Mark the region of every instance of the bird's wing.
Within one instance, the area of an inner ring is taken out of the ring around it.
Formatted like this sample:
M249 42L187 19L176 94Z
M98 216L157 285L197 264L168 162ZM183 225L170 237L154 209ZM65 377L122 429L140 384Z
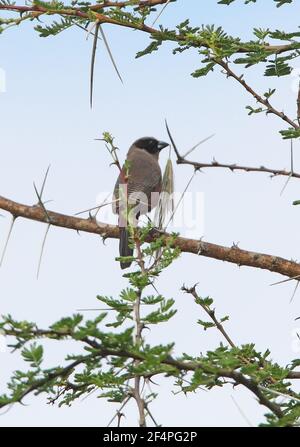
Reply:
M149 206L140 214L143 214L155 207L158 202L150 196L153 193L159 193L161 188L161 183L162 179L160 167L157 160L143 151L140 153L133 153L128 156L129 166L127 185L127 197L131 197L132 202L145 201L146 199ZM114 191L114 198L121 201L120 192L120 185L124 183L124 173L121 172L117 180ZM113 204L113 211L118 214L119 210L118 202Z

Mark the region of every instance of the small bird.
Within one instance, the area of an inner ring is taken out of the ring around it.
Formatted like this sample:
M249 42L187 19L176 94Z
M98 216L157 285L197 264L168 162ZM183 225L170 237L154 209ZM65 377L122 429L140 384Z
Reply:
M128 151L126 160L119 175L114 189L113 198L113 212L119 215L118 224L120 231L119 252L121 257L133 256L133 249L129 247L129 237L128 224L131 226L136 226L140 215L146 214L154 208L158 204L162 183L162 176L160 167L158 161L160 151L170 144L151 137L144 137L135 141ZM128 268L132 262L120 262L122 269Z

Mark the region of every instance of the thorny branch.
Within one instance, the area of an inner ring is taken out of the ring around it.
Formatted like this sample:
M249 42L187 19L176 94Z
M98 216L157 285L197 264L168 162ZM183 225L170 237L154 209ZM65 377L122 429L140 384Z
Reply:
M21 14L27 13L31 19L37 18L44 14L51 15L59 15L63 17L74 17L91 20L91 12L100 24L107 23L113 25L135 29L145 32L152 35L163 36L163 33L158 29L141 23L137 23L130 21L119 20L97 12L106 8L124 8L132 6L139 9L147 7L155 6L167 3L167 0L145 0L133 5L131 1L117 2L113 2L109 1L83 8L68 6L64 8L56 9L46 8L40 5L25 6L12 4L10 5L0 4L0 10L15 12ZM280 54L294 50L294 42L287 44L276 45L262 44L261 49L271 54ZM254 51L253 46L244 44L235 49L235 53L250 53ZM187 38L178 32L175 36L164 37L164 40L176 41L180 42ZM204 41L195 43L196 47L210 48L208 42ZM177 1L172 0L171 3Z
M164 5L163 10L171 3L177 0L148 0L135 2L129 1L104 1L99 4L79 7L64 5L58 8L47 3L47 7L40 4L25 5L5 4L0 4L0 10L15 12L20 15L19 21L30 19L38 19L43 15L59 15L62 17L81 19L87 23L94 22L96 28L92 60L91 64L90 101L92 105L93 76L94 64L98 33L98 29L102 34L101 24L107 24L139 30L149 34L158 42L167 41L178 42L178 44L207 50L213 53L208 56L211 61L223 68L227 76L233 78L249 92L258 102L266 107L266 113L270 113L276 115L296 130L300 129L299 118L299 105L298 108L298 121L290 119L285 113L275 108L270 102L268 97L264 97L258 94L243 78L232 71L227 60L218 56L218 52L213 43L204 38L191 39L189 35L180 29L173 31L163 30L163 28L155 28L146 24L144 20L138 20L115 16L111 16L106 9L120 11L124 8L129 7L139 10L160 5ZM231 54L247 53L248 55L259 50L271 55L276 55L294 50L297 43L291 39L290 43L282 45L272 45L262 42L257 43L258 47L251 42L242 44L239 48L236 44ZM113 64L121 80L120 74L117 68L106 40L103 35L105 44ZM279 175L287 175L283 173Z
M193 166L196 170L200 170L204 168L219 168L228 169L233 172L240 170L246 172L256 172L267 173L271 174L271 177L283 176L287 176L289 181L290 177L296 178L300 178L300 173L295 172L293 166L293 152L291 147L291 169L290 171L279 169L275 169L264 167L266 166L254 167L241 165L234 163L230 164L220 163L214 159L209 163L187 160L185 157L198 147L199 143L189 150L185 155L181 155L173 138L166 120L166 126L167 132L172 143L173 148L176 156L176 160L177 164L184 164Z
M95 352L86 356L82 356L65 367L60 369L46 377L39 380L32 384L19 396L18 401L21 402L26 395L38 390L43 386L57 378L61 377L68 378L70 374L74 372L74 368L90 359L103 359L111 356L113 357L130 358L136 361L142 362L144 360L143 353L132 352L120 349L116 349L102 348L98 342L91 338L85 337L83 341L94 348ZM283 417L283 413L281 409L276 403L269 400L260 389L258 384L252 379L247 377L237 370L228 368L218 368L217 373L214 369L213 373L216 378L227 378L233 380L235 385L242 385L247 388L256 395L260 403L269 409L279 418ZM178 360L170 356L160 361L162 365L168 365L173 367L180 371L196 371L198 368L207 374L212 374L212 370L209 366L198 361L186 361ZM38 337L45 336L46 334L50 335L53 331L42 330L38 329L32 334ZM7 330L5 335L13 335L19 337L23 333L18 330ZM300 378L300 373L291 371L292 375L288 374L286 378ZM55 339L66 338L66 334L53 333ZM156 370L151 376L163 374L167 372ZM1 408L9 404L0 404Z
M0 10L12 11L22 14L26 13L31 19L38 18L42 15L57 15L91 20L90 10L94 13L92 17L98 27L104 23L140 30L157 37L163 32L159 30L151 27L141 22L119 20L108 16L102 13L106 8L124 8L132 6L138 9L164 4L169 4L171 0L147 0L138 2L126 1L105 1L87 8L69 7L58 9L45 8L41 5L24 6L0 4ZM279 273L286 276L293 277L300 275L300 264L278 257L242 250L235 246L229 248L201 241L177 237L174 243L181 251L213 258L234 263L238 265L244 265L260 268ZM43 222L48 225L47 232L51 225L98 234L105 238L119 238L118 227L94 221L90 219L83 219L52 212L46 209L37 192L40 206L29 206L18 203L0 196L0 208L12 214L13 222L19 217ZM49 381L53 381L54 377L68 377L78 365L85 362L88 358L116 356L130 358L137 364L143 361L143 354L111 349L103 349L100 344L93 339L85 337L82 341L98 351L71 363L65 367L32 385L19 397L19 402L28 394L38 390ZM284 113L273 107L268 99L260 95L249 86L244 79L233 72L226 61L222 59L213 59L215 63L222 67L228 77L232 77L260 103L266 108L266 112L276 115L295 129L300 129L300 89L298 94L297 107L297 122L293 121ZM256 395L260 403L273 412L279 418L285 416L279 405L268 399L256 381L235 370L220 367L215 377L223 377L233 380L234 385L243 385ZM187 160L175 149L178 164L188 164L197 169L217 167L248 172L262 172L269 173L273 176L284 176L300 178L300 174L291 171L270 169L263 166L259 167L251 167L234 164L221 164L214 160L210 163L200 163ZM175 367L180 371L194 371L200 369L209 374L211 372L208 366L199 362L190 362L177 360L172 357L168 357L160 363ZM136 400L139 409L140 419L140 426L145 426L145 412L149 410L141 395L140 383L142 376L134 375L134 387L132 396ZM142 331L143 327L140 316L140 307L141 293L138 293L134 308L136 331L135 343L139 348L142 343ZM274 46L268 45L262 46L262 50L275 54L280 54L293 49L293 43ZM206 307L205 310L231 347L235 345L215 316L214 312ZM32 333L36 337L48 337L56 339L70 337L69 333L64 334L35 329ZM143 272L144 266L140 244L136 241L138 256L137 262ZM182 41L186 37L177 32L175 36L164 36L164 40ZM243 46L236 49L235 53L251 53L251 47ZM300 372L290 371L286 378L295 379L300 379ZM146 241L150 242L163 235L153 231ZM199 47L209 48L209 44L204 41L195 45ZM170 239L171 235L166 232L163 236L165 243ZM184 289L196 298L198 294L193 290ZM16 335L11 331L6 331L7 335ZM98 35L96 27L95 46L97 41ZM125 404L132 397L128 396ZM162 373L157 371L153 375Z
M183 285L182 290L185 292L193 296L196 303L200 305L210 318L215 326L220 332L227 342L232 348L236 348L236 345L226 331L221 321L218 320L215 314L215 310L205 303L205 300L201 299L198 295L196 291L196 285L192 286L194 287L188 288ZM267 389L259 384L252 383L249 389L257 396L260 403L266 406L272 410L278 417L282 417L283 413L279 405L275 404L266 397L262 391ZM286 393L285 397L291 399L295 398L293 391L290 391L290 395ZM247 358L243 357L240 359L247 365L252 364ZM273 377L269 377L270 383L274 384L277 382ZM266 366L267 362L262 360L261 367Z
M191 295L194 297L196 303L200 305L210 318L215 326L226 340L229 345L233 348L236 348L237 346L233 341L223 326L222 321L218 320L215 314L215 310L210 308L198 295L196 291L196 285L190 288L183 285L182 291ZM300 373L291 371L290 372L289 378L296 378L298 375L300 379ZM250 360L243 358L243 361L248 364ZM263 361L262 366L266 363ZM275 383L273 380L271 382Z
M173 247L177 247L183 252L190 253L233 263L239 266L248 266L267 270L278 273L285 276L292 277L300 276L300 264L280 257L241 249L235 245L231 247L227 247L200 240L190 239L178 236L173 243ZM110 238L115 239L119 238L119 227L90 219L84 219L47 210L47 213L51 221L51 225L59 227L101 235L105 239ZM49 223L47 216L41 207L24 205L0 196L0 209L7 211L16 218L21 217L28 219L45 223ZM173 237L167 233L162 234L154 230L150 234L145 241L149 242L162 237L166 245Z
M232 164L220 163L214 159L212 162L205 163L187 160L181 157L177 159L177 164L182 164L191 165L195 168L200 170L203 168L218 168L229 169L231 172L240 170L246 172L254 172L269 173L272 177L283 176L291 177L300 179L300 173L295 172L286 170L278 169L274 169L263 166L256 167L252 166L239 165L235 163Z
M215 311L209 308L207 305L200 303L201 306L204 310L209 316L215 325L218 330L219 330L226 340L231 347L236 347L235 343L232 340L225 330L221 322L217 319L215 315ZM195 286L191 288L186 288L184 285L182 288L183 291L192 295L197 302L199 298L196 291L196 286Z
M219 59L213 59L213 61L224 69L225 73L228 77L232 77L234 79L255 98L257 102L265 106L266 108L266 112L273 114L277 116L287 123L293 128L298 129L299 125L289 118L285 113L278 110L273 107L270 102L268 98L265 98L260 95L251 87L246 82L243 77L243 75L239 76L229 67L229 63L223 60Z

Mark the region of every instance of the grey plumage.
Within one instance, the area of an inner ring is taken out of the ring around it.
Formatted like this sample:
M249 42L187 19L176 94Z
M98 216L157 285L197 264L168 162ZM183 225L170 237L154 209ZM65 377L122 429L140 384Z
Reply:
M147 213L157 205L161 189L162 177L161 171L158 160L160 150L169 145L151 137L145 137L136 141L130 148L127 155L126 162L120 173L115 186L114 193L113 212L119 215L120 239L119 250L122 257L133 255L133 251L128 244L129 240L128 221L130 225L136 226L139 216ZM121 268L126 268L130 266L132 262L121 262Z

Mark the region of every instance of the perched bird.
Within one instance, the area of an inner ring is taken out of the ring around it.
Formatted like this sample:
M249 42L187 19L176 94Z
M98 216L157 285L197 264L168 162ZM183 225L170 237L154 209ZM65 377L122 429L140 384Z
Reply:
M128 151L126 160L119 175L114 189L113 208L113 212L119 215L118 223L120 230L119 252L121 257L133 256L133 249L129 247L129 236L128 225L136 227L139 216L147 213L157 205L162 183L162 176L160 167L158 161L160 151L170 144L151 137L144 137L135 141ZM128 268L132 262L121 262L121 269Z

